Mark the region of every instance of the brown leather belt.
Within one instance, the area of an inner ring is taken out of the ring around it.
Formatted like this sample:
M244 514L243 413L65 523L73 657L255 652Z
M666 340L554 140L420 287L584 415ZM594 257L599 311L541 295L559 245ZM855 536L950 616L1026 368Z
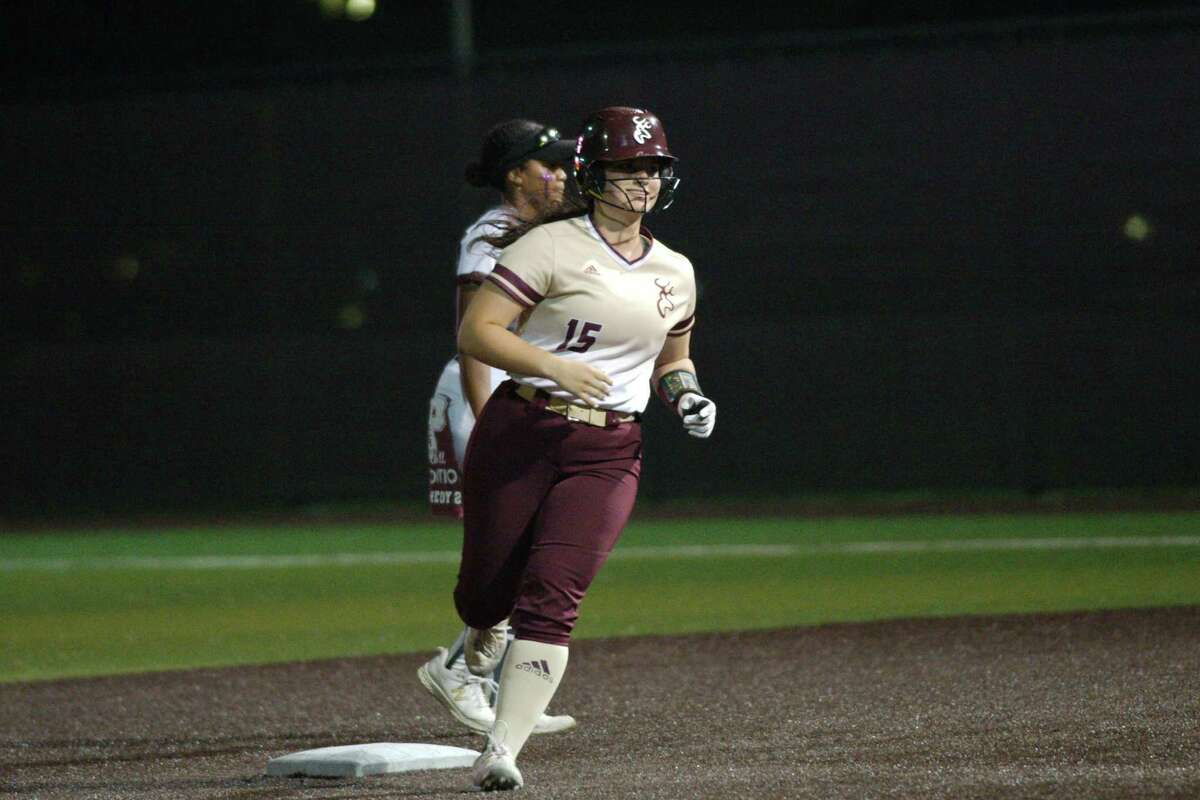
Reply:
M548 411L564 416L569 420L599 427L607 427L640 419L640 414L621 414L617 412L598 409L573 404L528 384L516 384L515 394L525 400L534 403Z

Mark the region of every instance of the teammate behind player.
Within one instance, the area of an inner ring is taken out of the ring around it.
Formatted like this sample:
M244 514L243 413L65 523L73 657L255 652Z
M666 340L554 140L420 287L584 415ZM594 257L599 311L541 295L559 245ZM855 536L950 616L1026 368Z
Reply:
M480 216L467 230L461 242L457 270L456 319L461 319L474 294L494 266L496 250L478 237L501 232L506 224L532 219L557 207L564 198L566 174L563 166L572 160L575 142L561 139L556 129L530 120L512 119L493 126L483 142L479 159L466 167L466 180L475 187L492 187L500 192L500 203ZM434 513L462 518L462 468L464 451L477 415L504 374L464 354L450 359L443 369L431 400L428 426L431 508ZM449 648L438 648L438 653L417 671L422 685L463 725L477 732L488 732L494 720L493 698L494 679L470 674L463 663L464 630ZM533 732L546 733L568 730L576 724L570 715L549 716L542 714Z
M503 249L493 270L468 309L459 330L460 351L510 373L481 412L466 459L464 545L455 595L456 606L469 631L465 644L468 670L477 675L488 675L503 654L506 617L516 634L503 663L495 723L472 774L476 785L485 790L512 789L523 785L516 759L563 677L579 604L632 512L641 466L641 416L653 388L693 437L705 438L714 430L716 405L702 394L688 350L697 306L692 263L653 238L641 224L645 213L668 206L678 181L658 117L640 108L608 107L589 116L577 140L574 170L585 204L511 226L488 242ZM516 333L508 327L520 318Z
M460 244L456 275L456 329L470 300L495 265L496 250L479 237L496 234L515 221L528 220L558 207L564 198L566 173L563 167L573 159L574 141L560 139L557 129L529 120L513 119L492 126L483 141L479 159L466 166L465 178L473 187L497 189L500 201L468 226ZM461 471L466 444L477 414L497 385L505 378L504 373L461 353L446 362L431 400L429 421L430 503L433 514L462 518Z

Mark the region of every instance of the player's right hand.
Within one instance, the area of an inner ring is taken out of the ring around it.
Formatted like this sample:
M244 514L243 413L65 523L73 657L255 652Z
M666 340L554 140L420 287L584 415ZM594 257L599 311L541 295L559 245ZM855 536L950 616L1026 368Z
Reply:
M552 363L551 374L546 375L560 387L574 396L587 405L594 408L606 397L613 381L606 373L586 363L555 357Z

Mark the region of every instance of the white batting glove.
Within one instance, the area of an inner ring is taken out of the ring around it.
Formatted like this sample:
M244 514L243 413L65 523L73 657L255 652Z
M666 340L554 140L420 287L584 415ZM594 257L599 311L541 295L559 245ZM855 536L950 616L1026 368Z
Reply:
M689 435L698 438L709 438L715 426L716 414L716 403L711 400L693 392L687 392L679 399L677 408L682 419L683 425Z

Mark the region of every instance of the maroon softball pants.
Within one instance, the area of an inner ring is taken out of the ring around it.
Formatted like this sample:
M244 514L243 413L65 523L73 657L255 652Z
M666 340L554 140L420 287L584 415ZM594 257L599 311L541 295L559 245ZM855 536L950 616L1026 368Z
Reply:
M454 595L458 614L468 626L487 628L508 617L517 637L557 645L567 645L586 591L617 540L633 508L641 468L641 430L638 421L597 428L545 410L543 400L526 401L515 394L515 384L507 380L492 395L476 423L465 456L463 551Z

